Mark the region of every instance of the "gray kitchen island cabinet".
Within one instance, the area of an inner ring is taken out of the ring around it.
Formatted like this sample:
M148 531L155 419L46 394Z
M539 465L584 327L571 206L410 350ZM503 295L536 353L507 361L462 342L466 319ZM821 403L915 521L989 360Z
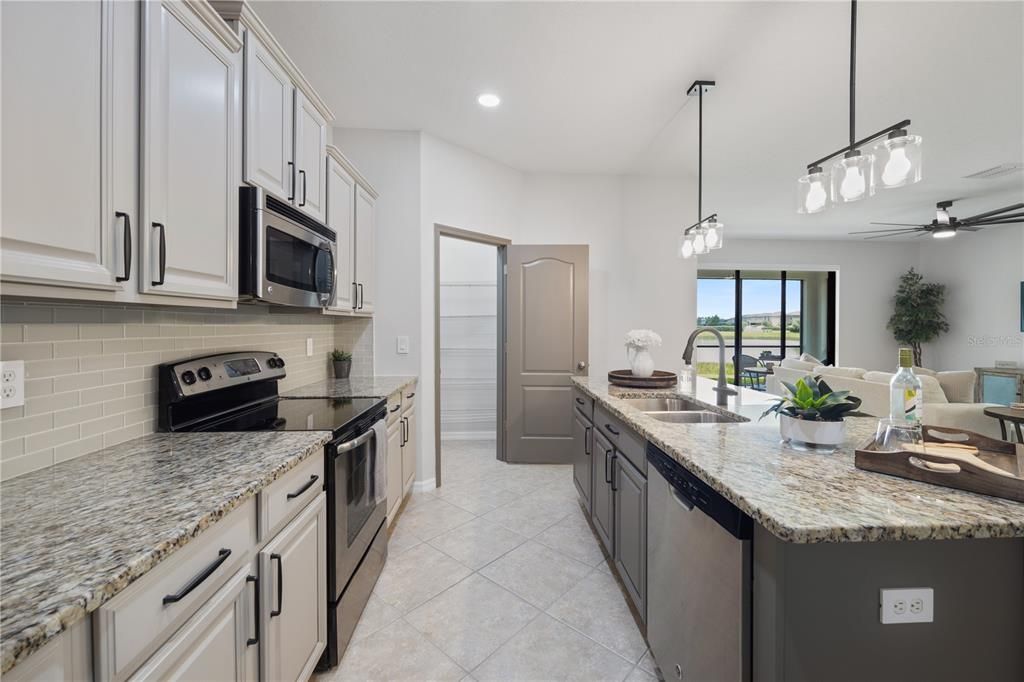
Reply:
M586 513L591 513L593 453L593 424L577 410L574 413L573 438L573 480Z
M614 564L625 588L643 620L646 622L647 527L647 478L624 457L618 456L614 460L612 477L614 529Z
M611 487L610 473L612 460L615 451L602 432L595 429L593 433L592 461L591 516L592 524L600 541L610 556L614 550L614 494Z

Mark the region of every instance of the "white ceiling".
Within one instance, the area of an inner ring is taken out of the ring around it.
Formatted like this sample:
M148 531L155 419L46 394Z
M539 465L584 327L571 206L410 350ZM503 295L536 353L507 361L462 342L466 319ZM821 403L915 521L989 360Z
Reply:
M717 211L735 236L839 237L872 221L930 221L936 200L962 198L952 213L963 216L1024 199L1024 172L993 180L964 180L962 176L1005 162L1024 161L1024 2L860 2L858 37L858 138L907 117L925 141L925 180L916 186L881 193L872 199L812 216L795 215L794 181L808 161L842 147L847 138L849 5L845 2L508 3L303 2L257 2L257 11L337 115L336 126L423 130L519 169L536 172L696 174L697 106L684 92L695 78L715 79L719 86L705 97L705 209ZM483 91L497 92L504 100L497 110L483 110L474 100ZM693 182L681 181L681 191L697 192Z

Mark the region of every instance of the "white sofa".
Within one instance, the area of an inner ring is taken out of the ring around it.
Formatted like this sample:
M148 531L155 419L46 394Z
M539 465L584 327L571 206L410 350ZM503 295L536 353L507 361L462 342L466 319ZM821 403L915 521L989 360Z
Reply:
M914 368L923 385L923 421L927 424L964 429L995 438L1001 438L998 421L983 414L983 409L992 405L973 402L975 377L974 371L958 371L936 372L922 368ZM782 381L793 384L799 379L808 376L820 376L835 390L848 390L863 401L859 412L878 417L889 416L889 382L893 373L872 371L851 367L831 367L795 359L784 359L766 379L766 391L780 396L787 393Z

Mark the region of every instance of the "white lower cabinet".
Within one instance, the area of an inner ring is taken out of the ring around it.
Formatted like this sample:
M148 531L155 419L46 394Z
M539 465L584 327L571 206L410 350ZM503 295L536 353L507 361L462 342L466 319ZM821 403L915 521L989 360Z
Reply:
M259 558L261 585L261 679L287 682L309 679L326 645L326 610L327 606L326 583L326 511L325 496L321 494L260 551Z
M387 517L389 525L392 523L403 499L403 479L402 474L404 449L402 446L404 430L404 422L399 418L387 426ZM396 407L400 410L400 405Z
M250 578L250 567L246 566L232 576L227 583L132 676L131 680L254 680L258 674L256 657L248 654L255 643L249 644L256 626L255 596Z
M402 448L402 487L405 492L410 491L415 480L417 456L416 421L416 414L414 398L415 393L411 392L406 395L402 418L405 424L405 436Z

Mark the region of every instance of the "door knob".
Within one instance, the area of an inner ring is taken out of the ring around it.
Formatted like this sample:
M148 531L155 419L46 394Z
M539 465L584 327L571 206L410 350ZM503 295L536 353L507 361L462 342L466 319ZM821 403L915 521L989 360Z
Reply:
M579 361L577 364L577 369L578 371L582 371L586 369L587 365L588 364L584 361Z

